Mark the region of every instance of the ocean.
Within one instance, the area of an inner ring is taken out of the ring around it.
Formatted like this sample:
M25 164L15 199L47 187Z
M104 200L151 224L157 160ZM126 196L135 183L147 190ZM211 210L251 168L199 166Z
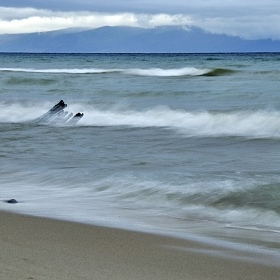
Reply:
M171 235L187 238L194 236L235 243L248 243L267 248L279 250L280 244L280 53L188 54L17 54L1 53L0 58L0 209L27 214ZM61 100L68 104L66 111L85 114L77 124L53 122L39 124L34 121ZM16 199L18 204L8 204L4 201L12 198Z

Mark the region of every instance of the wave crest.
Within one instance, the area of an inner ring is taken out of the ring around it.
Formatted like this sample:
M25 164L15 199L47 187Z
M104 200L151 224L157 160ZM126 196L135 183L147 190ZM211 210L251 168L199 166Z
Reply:
M148 69L132 69L124 70L124 73L132 75L145 76L169 77L189 76L198 76L205 75L210 70L206 69L199 69L192 67L183 67L185 68L171 69L152 68Z
M158 106L144 110L132 110L125 108L113 107L106 110L97 108L87 104L77 104L73 103L69 105L69 111L80 111L84 113L83 119L79 122L78 126L123 126L143 128L149 127L171 129L181 133L187 137L229 137L266 138L280 138L280 112L276 111L244 111L222 112L198 111L175 110L168 107ZM10 103L8 104L4 102L0 104L0 122L24 122L33 120L46 112L51 107L49 102L38 107L38 104L22 103Z
M91 68L83 68L79 69L75 68L71 69L43 69L21 68L0 68L0 72L17 72L34 73L57 74L100 74L117 73L127 75L143 76L164 77L169 77L192 76L215 76L226 75L231 74L235 72L234 70L217 68L218 69L200 69L193 67L185 67L181 68L168 69L156 68L151 68L143 69L139 68L127 69L119 69L115 68L111 69Z

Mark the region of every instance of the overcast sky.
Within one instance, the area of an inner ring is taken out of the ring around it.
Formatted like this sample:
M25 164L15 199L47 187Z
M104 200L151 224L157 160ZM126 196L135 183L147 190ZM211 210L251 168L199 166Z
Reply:
M195 27L201 28L208 32L221 34L234 35L247 39L267 39L267 38L280 40L280 0L161 0L51 0L0 0L0 34L39 32L77 27L90 28L95 28L105 26L129 26L149 28L153 28L158 26L175 25L183 26L184 28Z

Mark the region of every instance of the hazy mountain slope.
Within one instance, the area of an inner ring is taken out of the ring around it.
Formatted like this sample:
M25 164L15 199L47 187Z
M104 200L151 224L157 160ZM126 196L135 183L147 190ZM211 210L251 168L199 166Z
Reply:
M190 30L186 30L179 27L163 27L151 29L124 27L103 27L98 29L86 30L67 30L39 33L12 35L0 35L0 52L63 52L68 53L85 52L89 53L108 52L112 53L135 52L198 52L269 52L275 52L280 51L280 41L264 40L244 40L237 37L222 35L216 35L208 33L196 28Z

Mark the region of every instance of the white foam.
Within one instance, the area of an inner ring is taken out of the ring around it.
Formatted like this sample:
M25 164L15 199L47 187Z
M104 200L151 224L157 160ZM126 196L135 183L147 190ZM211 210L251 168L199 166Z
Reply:
M244 111L222 112L215 113L207 111L196 111L176 110L168 107L158 106L149 109L141 110L132 110L125 108L120 108L112 107L107 109L101 109L85 104L72 104L66 109L72 112L83 112L84 116L78 124L82 126L127 126L143 128L148 127L164 128L173 129L183 134L187 137L221 137L238 136L252 138L280 138L280 112L260 110L254 111ZM53 105L49 103L39 106L38 104L14 103L10 104L0 103L0 122L23 122L32 120L47 112Z
M23 68L0 68L0 71L15 72L38 73L61 74L91 74L114 73L119 73L128 75L147 76L169 77L188 76L198 76L203 75L211 71L208 69L199 69L192 67L183 67L185 68L171 69L152 68L144 69L137 69L139 68L131 69L113 69L89 68L85 68L77 69L79 68L68 69L64 68L58 69L45 69Z
M198 76L203 75L209 72L209 70L207 69L199 69L192 67L184 67L186 68L172 69L162 69L158 68L144 69L129 69L124 71L124 73L141 76L149 76L168 77L189 76Z
M199 137L216 137L239 136L253 138L280 138L280 112L262 111L241 111L222 113L214 113L207 111L196 111L174 110L167 107L158 106L151 109L141 111L129 110L102 110L96 109L85 111L85 117L81 120L80 125L109 126L115 126L150 127L158 127L174 129L190 137L194 136Z
M85 69L80 69L76 68L72 69L68 69L64 68L60 69L43 69L25 68L0 68L0 71L15 72L37 73L41 73L58 74L95 74L108 73L118 71L117 69L97 69L93 68Z

